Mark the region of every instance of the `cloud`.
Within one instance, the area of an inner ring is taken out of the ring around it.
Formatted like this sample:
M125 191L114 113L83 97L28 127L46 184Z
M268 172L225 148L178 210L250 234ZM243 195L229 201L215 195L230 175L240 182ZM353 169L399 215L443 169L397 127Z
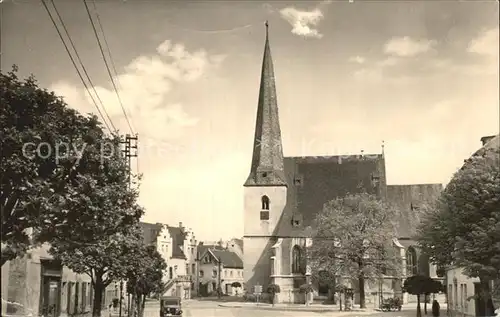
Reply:
M392 38L383 45L383 52L384 56L379 60L369 64L363 59L363 63L358 62L358 64L363 64L364 67L354 72L353 77L359 80L366 81L374 83L383 81L398 84L407 84L417 77L424 70L428 70L430 66L421 64L422 59L416 59L417 56L423 54L432 50L437 43L433 40L423 39L413 39L407 36L402 37L396 37ZM354 62L353 57L349 61ZM432 61L429 58L426 62ZM407 75L412 73L412 76Z
M476 38L469 42L467 49L468 53L474 53L488 56L492 56L498 58L499 54L499 26L491 29L485 30Z
M360 56L352 56L354 57L349 58L349 62L353 63L362 64L366 61L365 58L364 58Z
M308 38L315 38L319 39L324 36L314 27L324 18L322 10L322 6L331 3L331 1L322 1L316 8L310 11L296 9L295 7L287 7L281 10L280 11L280 16L284 19L293 27L291 33Z
M411 57L430 51L436 43L434 40L421 39L417 40L411 38L407 36L402 37L396 37L389 40L384 46L384 53L404 57Z
M157 54L146 56L140 56L131 61L114 80L119 89L120 98L135 131L144 135L153 135L163 138L179 137L184 129L197 124L199 119L189 114L182 104L169 101L169 93L174 85L193 82L203 76L206 72L222 63L225 55L211 55L201 49L190 53L182 44L175 44L167 39L156 48ZM97 113L89 94L84 90L64 82L57 82L52 85L51 89L63 97L70 106L84 113L92 112ZM121 131L129 131L128 126L118 99L113 89L97 86L96 90L115 126ZM92 96L97 99L91 89Z

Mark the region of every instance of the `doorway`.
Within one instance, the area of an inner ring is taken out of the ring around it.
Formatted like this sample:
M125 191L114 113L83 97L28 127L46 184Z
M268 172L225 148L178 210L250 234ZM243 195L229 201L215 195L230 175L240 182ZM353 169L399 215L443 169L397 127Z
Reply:
M43 276L42 292L41 301L42 299L41 315L47 317L55 317L59 316L60 312L60 295L61 289L60 285L61 281L60 277L48 276Z

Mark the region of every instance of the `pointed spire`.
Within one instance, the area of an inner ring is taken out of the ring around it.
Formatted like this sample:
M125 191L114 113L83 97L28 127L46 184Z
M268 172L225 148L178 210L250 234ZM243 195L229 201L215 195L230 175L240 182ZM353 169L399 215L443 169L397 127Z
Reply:
M280 126L279 121L274 70L269 42L268 31L268 23L266 20L266 36L262 67L255 133L253 153L251 168L250 173L244 186L287 186L284 170L283 155Z

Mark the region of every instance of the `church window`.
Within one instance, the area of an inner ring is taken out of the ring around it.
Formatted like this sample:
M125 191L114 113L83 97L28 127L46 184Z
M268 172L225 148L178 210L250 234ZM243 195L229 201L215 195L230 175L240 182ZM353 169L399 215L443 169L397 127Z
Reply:
M301 250L299 246L295 245L292 250L292 273L302 273L301 266L302 258Z
M417 259L416 252L414 248L410 246L407 250L406 261L407 259L407 271L408 269L407 275L416 275L418 270L417 269Z
M260 214L260 220L269 220L269 209L270 201L268 197L268 196L263 195L261 199L261 205L262 203Z
M268 196L263 195L265 196L262 196L261 200L262 206L262 210L269 210L269 207L270 201L268 197Z
M260 214L260 220L269 220L269 211L265 210L263 211L261 211Z

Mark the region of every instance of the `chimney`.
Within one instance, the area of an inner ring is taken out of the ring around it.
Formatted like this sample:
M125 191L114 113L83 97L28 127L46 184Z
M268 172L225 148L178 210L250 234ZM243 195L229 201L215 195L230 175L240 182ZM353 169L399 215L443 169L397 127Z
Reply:
M489 141L495 137L495 135L490 135L492 136L484 136L480 139L482 143L483 146L485 146Z
M179 222L179 228L183 229L183 223L181 222Z

